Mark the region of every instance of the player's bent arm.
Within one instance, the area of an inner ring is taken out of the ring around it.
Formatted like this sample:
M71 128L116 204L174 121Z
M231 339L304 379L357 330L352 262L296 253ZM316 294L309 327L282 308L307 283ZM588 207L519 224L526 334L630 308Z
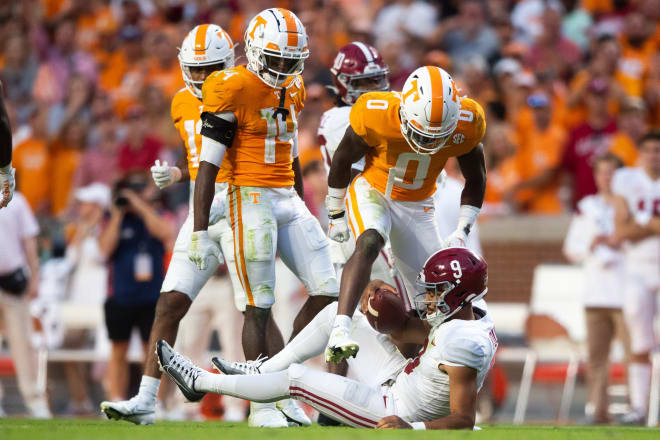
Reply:
M614 237L616 241L620 242L627 241L635 242L646 238L654 234L647 225L643 226L637 223L636 223L629 210L626 200L621 196L615 194L613 203L615 211L615 228Z
M486 171L483 145L480 143L469 152L456 158L462 173L465 178L465 185L461 195L461 205L469 205L477 208L481 208L484 198L486 186Z
M11 129L9 117L5 107L2 83L0 81L0 169L10 165L12 157L12 142Z
M227 148L231 146L236 131L237 121L235 115L229 111L216 114L205 112L201 114L202 124L202 143L200 157L200 164L197 175L193 200L194 210L194 231L203 231L208 229L210 209L215 191L215 181Z
M416 316L409 316L402 330L391 332L390 337L398 348L404 344L410 344L423 345L429 334L430 329L427 323L423 320Z
M454 366L440 365L439 368L447 373L449 377L450 395L450 414L445 417L431 421L423 422L426 429L473 429L475 423L477 399L478 388L477 383L477 371L472 368L464 366Z
M329 187L334 188L346 188L350 184L352 176L352 164L360 160L368 151L371 147L349 126L346 131L332 159L332 163L329 171L328 182Z

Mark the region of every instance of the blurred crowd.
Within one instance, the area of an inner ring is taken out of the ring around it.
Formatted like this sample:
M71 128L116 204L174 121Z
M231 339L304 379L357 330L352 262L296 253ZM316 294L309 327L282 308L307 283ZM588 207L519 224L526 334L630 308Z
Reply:
M42 262L57 253L65 243L79 255L96 251L85 248L88 237L98 237L100 224L115 197L107 192L128 173L147 172L156 159L174 164L185 154L169 113L171 97L184 85L177 56L178 48L187 32L201 22L221 25L238 45L237 64L245 63L242 40L245 24L260 10L274 6L292 9L304 23L310 38L310 57L305 63L304 75L308 99L300 122L299 145L306 182L306 200L313 214L320 214L327 187L316 135L321 113L334 105L329 68L337 49L355 39L370 43L380 50L389 67L392 90L400 90L407 76L420 65L437 65L452 73L462 93L475 99L485 108L488 126L484 142L488 171L488 185L482 218L517 213L552 215L571 212L582 197L597 192L592 166L595 158L613 152L627 165L636 164L636 143L648 129L660 127L660 0L314 0L16 0L0 3L0 72L12 125L17 186L41 223L40 247ZM188 212L188 185L174 185L163 191L151 191L150 204L178 226Z

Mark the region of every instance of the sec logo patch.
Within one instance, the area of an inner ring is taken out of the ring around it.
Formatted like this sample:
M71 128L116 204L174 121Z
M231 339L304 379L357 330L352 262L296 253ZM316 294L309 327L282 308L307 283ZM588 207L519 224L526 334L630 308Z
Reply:
M458 133L453 135L452 140L454 144L459 144L463 143L465 139L465 135L461 133Z

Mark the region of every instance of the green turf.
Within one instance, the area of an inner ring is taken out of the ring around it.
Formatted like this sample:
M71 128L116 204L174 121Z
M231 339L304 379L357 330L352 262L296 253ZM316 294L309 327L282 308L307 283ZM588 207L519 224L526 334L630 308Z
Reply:
M95 440L116 439L139 440L171 440L175 439L192 440L219 440L232 439L249 440L253 439L284 440L338 440L346 438L355 439L389 439L413 436L417 439L476 439L499 440L526 439L536 440L573 439L585 440L618 439L626 440L647 439L660 439L660 430L644 428L596 427L515 426L509 425L483 425L483 430L479 432L387 431L377 431L347 428L324 428L316 426L305 428L275 429L270 430L249 428L243 423L239 424L216 422L162 422L152 426L135 426L125 422L98 420L86 420L60 419L48 421L38 421L26 419L0 419L0 440L31 440L36 439L59 440Z

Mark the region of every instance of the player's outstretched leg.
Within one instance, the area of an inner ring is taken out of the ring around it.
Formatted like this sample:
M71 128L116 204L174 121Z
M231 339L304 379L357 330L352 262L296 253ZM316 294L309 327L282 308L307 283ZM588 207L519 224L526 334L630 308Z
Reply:
M114 402L108 401L101 402L101 409L109 419L128 421L140 425L152 425L155 420L155 409L161 373L158 369L158 362L153 348L159 339L164 339L173 343L177 333L179 323L189 308L192 302L188 296L179 292L167 292L160 295L156 308L155 320L152 327L145 361L144 372L137 395L128 400Z

